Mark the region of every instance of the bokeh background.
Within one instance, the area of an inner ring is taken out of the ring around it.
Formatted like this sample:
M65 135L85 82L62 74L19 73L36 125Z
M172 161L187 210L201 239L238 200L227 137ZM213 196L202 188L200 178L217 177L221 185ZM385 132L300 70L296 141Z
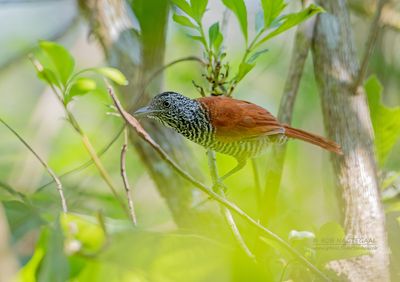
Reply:
M53 269L60 269L61 273L69 266L68 275L80 281L182 281L226 281L238 281L251 271L254 275L253 281L279 281L279 275L258 271L229 243L203 238L196 241L196 235L189 235L181 239L169 209L157 190L134 148L129 147L127 169L138 220L137 232L131 234L129 221L92 165L63 177L62 181L70 211L86 218L91 223L84 240L104 240L96 224L96 215L100 210L111 233L116 232L107 255L115 264L109 264L88 254L72 262L68 255L65 261L53 261ZM88 22L82 17L77 3L72 0L50 1L44 0L32 1L0 1L0 117L15 129L49 164L59 176L90 160L78 136L66 121L63 110L49 88L38 77L27 55L36 51L40 39L56 41L66 47L75 57L77 69L107 65L104 55L97 41L91 36ZM32 155L4 126L0 127L0 248L5 252L0 252L0 281L7 281L15 272L25 269L24 281L38 269L27 271L26 267L39 245L40 240L56 240L50 235L42 235L46 224L57 221L61 208L54 184L42 187L51 180L40 164ZM290 141L286 156L282 183L278 196L278 215L271 229L287 240L291 230L317 232L326 222L340 222L340 198L335 188L328 154L317 147L297 141ZM260 57L256 67L239 86L234 97L257 103L276 115L282 93L292 50L295 28L267 43L269 51ZM118 133L123 123L120 118L108 114L111 101L105 91L79 97L71 109L98 151L105 147ZM392 107L400 104L399 88L400 84L400 27L386 27L380 37L371 61L369 72L376 75L384 87L382 95L384 104ZM308 57L294 111L293 126L324 135L324 131L319 97L314 78L312 60ZM228 198L253 217L258 218L255 187L251 163L226 181ZM199 96L190 81L201 81L201 69L194 62L183 62L167 69L164 74L162 90L173 90L193 98ZM167 33L165 63L190 55L202 56L200 46L188 37L182 28L170 19ZM398 211L394 209L387 213L387 228L392 254L392 276L400 279L398 263L400 253ZM244 44L236 19L231 15L225 36L229 62L238 63ZM102 156L102 161L120 189L119 194L124 195L119 168L120 149L124 138L119 138ZM361 57L371 19L354 8L350 16L358 53ZM199 176L206 184L211 184L207 166L207 158L204 149L187 141L194 154L193 161ZM220 19L224 9L221 1L211 1L204 19L205 27ZM383 169L387 173L400 172L400 145L398 142ZM19 207L5 186L29 196L32 206ZM218 166L221 172L229 170L235 163L235 159L217 154ZM258 1L246 1L249 17L249 26L253 28L255 15L260 8ZM257 233L244 223L237 220L246 237L253 242ZM267 156L256 159L263 183L268 161ZM289 1L288 12L300 9L299 1ZM390 189L399 189L400 180L392 183ZM206 205L211 205L206 195L202 195ZM174 276L169 272L184 273L182 277ZM220 249L234 249L229 255ZM129 263L136 266L130 270ZM47 268L44 263L41 271ZM189 250L199 251L193 254Z

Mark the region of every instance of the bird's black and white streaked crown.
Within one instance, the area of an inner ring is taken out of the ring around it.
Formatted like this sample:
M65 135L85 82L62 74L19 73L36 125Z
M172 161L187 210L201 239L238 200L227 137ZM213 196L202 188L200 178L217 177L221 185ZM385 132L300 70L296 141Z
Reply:
M156 119L163 123L163 124L172 128L194 142L202 143L203 139L209 139L205 136L213 132L208 117L206 110L202 106L199 101L191 99L176 92L164 92L154 97L151 101L148 106L141 108L133 114L138 117L143 116Z

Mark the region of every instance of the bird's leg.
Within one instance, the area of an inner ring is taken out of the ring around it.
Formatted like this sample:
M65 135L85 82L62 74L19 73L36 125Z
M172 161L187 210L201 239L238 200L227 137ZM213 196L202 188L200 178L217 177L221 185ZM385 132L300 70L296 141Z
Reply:
M238 162L236 166L231 170L221 177L220 176L219 180L222 184L222 181L229 177L240 170L244 167L246 163L246 159L237 159Z

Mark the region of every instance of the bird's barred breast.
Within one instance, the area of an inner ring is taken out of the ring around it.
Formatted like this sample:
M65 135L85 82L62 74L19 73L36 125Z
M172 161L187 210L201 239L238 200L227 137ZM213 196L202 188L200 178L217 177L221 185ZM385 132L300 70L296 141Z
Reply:
M286 142L287 139L285 135L281 134L270 136L264 136L261 138L246 140L233 141L229 142L224 141L216 140L208 147L220 153L230 155L236 158L240 159L244 159L256 157L265 154L271 144L276 143L280 144Z

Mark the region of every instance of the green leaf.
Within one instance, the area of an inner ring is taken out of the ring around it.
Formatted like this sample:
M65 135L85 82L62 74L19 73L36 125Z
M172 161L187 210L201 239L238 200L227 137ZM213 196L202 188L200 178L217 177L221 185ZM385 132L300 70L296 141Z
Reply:
M75 63L74 59L68 51L63 46L58 44L54 42L46 41L40 41L39 44L40 47L50 59L54 66L53 70L59 79L62 84L65 85L72 73L74 69Z
M210 26L208 33L209 31L209 43L211 47L214 43L218 35L219 31L219 22L217 22Z
M396 107L390 108L382 104L381 99L381 95L383 88L376 76L372 76L365 82L365 88L367 95L375 138L375 148L379 165L382 167L387 159L393 147L399 138L400 134L400 107Z
M285 0L261 0L262 8L263 8L264 20L264 26L265 28L269 28L274 19L276 19L281 13L286 6L287 4L283 1Z
M344 230L341 225L335 222L328 222L322 226L319 230L316 235L315 243L316 253L316 260L319 265L323 265L330 261L335 260L350 258L370 254L369 250L363 247L361 243L370 240L374 240L374 238L350 238L346 239ZM371 247L375 247L372 244Z
M184 16L175 14L173 16L173 20L177 23L184 26L192 28L196 28L196 25L191 22L190 19Z
M195 18L194 16L194 12L193 12L191 7L188 2L187 2L184 0L171 0L171 2L175 5L181 10L185 13L193 18Z
M81 96L87 94L92 91L96 89L97 86L95 81L93 79L81 77L74 81L68 93L67 92L64 98L64 103L67 104L71 101L73 97L77 96Z
M201 42L204 46L207 46L207 42L206 41L202 36L189 35L187 36L194 40Z
M267 52L268 51L270 50L268 49L264 49L259 51L258 51L252 54L248 60L248 63L254 63L259 56Z
M209 41L210 47L213 47L216 52L218 52L223 40L223 37L220 31L218 22L215 22L209 29Z
M42 261L45 254L45 243L48 237L48 228L44 228L46 229L43 229L37 242L35 248L34 252L32 256L28 262L21 268L17 275L17 277L16 281L31 282L35 282L37 281L36 276L37 269L39 268L40 264Z
M38 281L49 282L63 282L68 280L70 271L68 261L66 256L64 253L64 238L63 233L61 229L59 220L57 219L54 227L48 228L48 232L47 237L44 243L45 251L44 256L37 270L36 275Z
M280 20L281 24L273 31L267 35L258 42L257 41L256 47L268 40L280 34L301 23L312 16L316 14L325 11L320 7L313 4L300 12L296 13L289 14L285 16L283 16Z
M116 83L120 85L128 85L128 81L122 72L117 69L109 67L102 67L100 68L94 68L93 71L94 71L101 74L110 79Z
M13 238L16 242L20 238L24 236L27 232L35 228L37 228L45 223L41 216L36 208L30 205L17 201L7 201L3 203Z
M235 14L238 19L242 32L246 41L246 43L248 38L247 23L247 12L245 4L243 0L222 0L225 6L229 9Z
M207 7L208 1L209 0L190 0L191 5L194 18L198 23L200 23L205 12Z
M249 72L254 68L255 64L251 64L244 62L242 62L239 66L239 70L236 79L237 82L241 81L247 74Z
M54 85L60 88L61 86L60 82L56 75L51 69L44 67L43 70L39 71L37 71L37 74L38 78L45 82L47 84L49 84L49 82Z
M79 252L77 251L87 254L91 253L92 254L97 252L101 250L105 243L106 237L104 231L99 224L96 219L75 214L64 214L61 218L61 226L66 238L66 248L70 253ZM79 242L80 248L75 250L67 248L75 242Z

